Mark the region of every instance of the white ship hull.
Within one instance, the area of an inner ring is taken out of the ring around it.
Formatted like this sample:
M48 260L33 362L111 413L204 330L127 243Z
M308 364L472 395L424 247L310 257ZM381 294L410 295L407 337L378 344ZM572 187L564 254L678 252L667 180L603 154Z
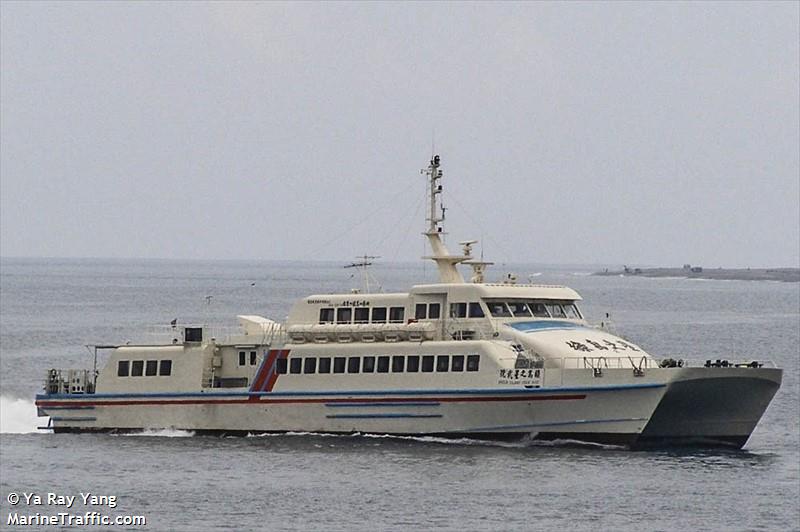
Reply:
M502 388L479 390L417 390L330 392L250 392L246 391L144 394L41 395L36 400L42 414L50 415L54 432L133 431L152 429L178 429L205 433L250 434L280 432L361 433L400 435L429 435L499 439L560 439L624 445L632 447L697 444L743 447L780 384L781 370L766 368L679 368L650 370L642 383L526 389ZM741 386L747 386L748 394L740 394ZM565 376L579 370L564 370Z

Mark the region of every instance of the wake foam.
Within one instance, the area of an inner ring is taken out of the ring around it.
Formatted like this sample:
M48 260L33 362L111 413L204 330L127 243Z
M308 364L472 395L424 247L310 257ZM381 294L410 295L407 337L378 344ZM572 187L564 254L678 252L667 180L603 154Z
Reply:
M192 437L196 434L192 431L175 429L147 429L142 431L125 433L114 435L121 436L152 437L176 438L183 437Z
M5 434L17 434L42 433L46 431L37 429L38 426L45 426L48 422L48 418L41 418L37 417L37 410L34 401L2 395L0 398L0 433Z
M567 439L545 440L535 440L531 438L524 438L518 441L501 441L470 438L448 438L436 436L424 436L365 433L342 434L318 432L287 432L283 433L250 433L246 437L259 438L303 437L320 438L349 439L373 439L395 441L410 441L428 444L467 446L498 447L516 449L521 449L535 447L559 448L560 447L614 450L626 449L622 446L596 443Z

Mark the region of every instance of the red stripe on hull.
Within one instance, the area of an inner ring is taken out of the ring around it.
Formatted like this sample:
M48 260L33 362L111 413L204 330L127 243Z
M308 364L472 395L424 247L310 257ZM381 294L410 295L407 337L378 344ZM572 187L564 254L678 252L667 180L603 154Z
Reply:
M259 391L265 380L271 368L274 364L274 359L278 351L276 350L271 350L267 352L266 359L260 368L257 376L250 389L254 391Z
M277 366L275 370L270 377L267 383L265 391L270 392L272 391L279 376L277 372ZM287 359L289 352L289 350L281 350L278 354L277 359Z

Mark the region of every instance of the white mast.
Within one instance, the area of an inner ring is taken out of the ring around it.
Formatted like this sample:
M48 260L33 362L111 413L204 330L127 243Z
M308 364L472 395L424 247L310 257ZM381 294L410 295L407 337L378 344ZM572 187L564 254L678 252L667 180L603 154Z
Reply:
M429 223L427 232L425 234L428 238L433 254L424 258L434 260L437 265L442 283L463 283L464 279L455 265L473 258L469 255L451 255L447 249L442 239L444 233L442 223L445 218L445 209L441 203L442 186L440 182L443 174L440 168L440 155L434 155L427 169L422 171L429 177L430 191L429 189L430 209L429 214L426 219Z

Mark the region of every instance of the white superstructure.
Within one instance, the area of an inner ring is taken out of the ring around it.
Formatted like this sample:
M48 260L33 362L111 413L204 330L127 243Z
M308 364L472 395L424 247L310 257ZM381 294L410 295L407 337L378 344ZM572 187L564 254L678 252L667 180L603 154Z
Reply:
M414 286L406 293L315 294L295 303L284 324L258 316L239 316L240 332L224 339L213 337L202 327L175 327L172 341L163 345L98 346L109 354L102 370L49 370L44 392L35 398L41 415L48 415L54 431L123 431L170 428L223 433L304 431L345 433L432 434L458 437L567 439L639 446L681 444L743 446L781 383L782 370L755 362L737 363L718 361L695 368L679 360L656 360L635 343L588 324L579 310L580 295L568 287L527 284L484 282L488 263L471 257L474 241L461 242L461 255L450 254L443 241L442 175L439 156L434 156L427 169L430 203L426 234L441 282ZM467 282L457 266L471 267Z

